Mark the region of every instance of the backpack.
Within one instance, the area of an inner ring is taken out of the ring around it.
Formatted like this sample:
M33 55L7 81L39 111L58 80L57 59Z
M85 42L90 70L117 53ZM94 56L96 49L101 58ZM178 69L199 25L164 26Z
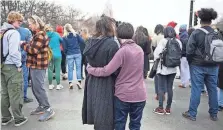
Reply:
M4 63L6 59L9 54L9 50L8 53L5 55L7 56L4 56L3 51L4 47L3 46L3 38L5 33L10 30L13 30L15 28L9 28L4 31L0 33L1 43L1 64L3 64Z
M207 30L203 28L200 28L198 29L206 33L205 40L205 51L204 58L205 62L210 63L219 63L223 62L223 41L220 36L218 32L212 31L213 32L208 32Z
M161 54L161 64L167 67L173 68L179 66L180 66L181 61L180 61L182 53L182 52L181 48L178 42L175 38L171 39L168 39L168 41L166 45L166 46Z

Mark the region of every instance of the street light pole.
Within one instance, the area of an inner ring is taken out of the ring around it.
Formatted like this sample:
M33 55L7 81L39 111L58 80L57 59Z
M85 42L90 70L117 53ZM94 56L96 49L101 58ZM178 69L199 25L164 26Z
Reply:
M189 27L192 27L193 15L193 9L194 1L196 0L191 0L190 3L190 10L189 23Z

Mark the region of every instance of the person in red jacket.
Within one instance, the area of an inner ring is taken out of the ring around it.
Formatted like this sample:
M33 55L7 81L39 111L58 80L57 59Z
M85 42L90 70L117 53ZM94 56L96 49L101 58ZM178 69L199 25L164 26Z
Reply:
M64 50L62 45L62 43L60 47L61 49L62 59L61 66L62 70L62 74L63 80L66 80L67 79L67 75L66 72L67 74L66 69L66 56L64 52ZM57 34L58 32L60 36L63 37L63 26L59 25L57 25L56 30Z

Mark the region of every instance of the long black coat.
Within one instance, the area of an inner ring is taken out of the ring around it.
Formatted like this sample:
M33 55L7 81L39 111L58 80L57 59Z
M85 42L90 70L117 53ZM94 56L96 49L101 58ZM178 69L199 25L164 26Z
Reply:
M114 130L114 91L116 75L114 73L113 75L106 77L97 77L90 75L87 76L85 84L84 97L82 112L83 125L84 124L93 124L95 130ZM97 38L89 39L89 40L84 51L84 54L89 64L94 67L103 67L108 64L118 50L118 45L114 40L113 38L105 37L100 37L102 38Z
M219 69L218 82L218 87L223 90L223 64L220 64Z

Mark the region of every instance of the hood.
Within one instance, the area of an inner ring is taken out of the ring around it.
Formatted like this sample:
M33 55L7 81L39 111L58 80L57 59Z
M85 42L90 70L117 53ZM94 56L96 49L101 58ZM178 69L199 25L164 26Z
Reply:
M15 30L15 27L14 26L10 24L5 22L5 24L4 22L1 28L1 32L2 31L6 30L10 28L14 28Z
M177 26L177 23L173 21L170 22L166 25L174 28Z
M179 35L180 37L180 39L185 39L189 37L189 36L186 30L179 33L181 34Z
M58 25L57 27L56 25L56 33L57 31L60 35L61 37L63 34L63 26Z
M108 38L109 37L103 37L99 38L95 38L89 39L88 43L87 43L83 53L84 55L90 57L90 58L94 58L97 52L100 47Z
M188 25L184 24L180 26L179 31L182 32L187 31L187 26Z
M51 37L55 36L55 32L50 31L46 32L46 33L48 37L49 38L53 38Z

